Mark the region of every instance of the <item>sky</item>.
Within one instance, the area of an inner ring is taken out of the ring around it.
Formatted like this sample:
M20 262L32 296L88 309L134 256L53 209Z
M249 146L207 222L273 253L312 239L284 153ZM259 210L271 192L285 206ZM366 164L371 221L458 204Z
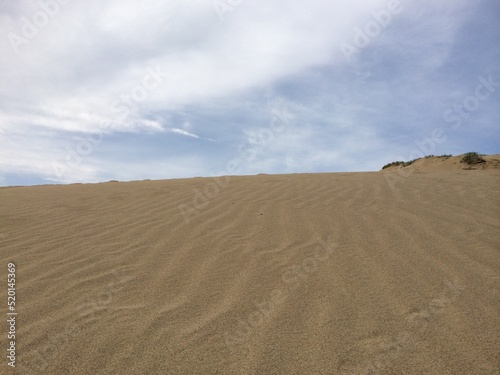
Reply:
M105 0L92 2L77 0L0 0L0 186L179 178L202 176L327 172L376 171L390 161L414 159L425 155L458 154L475 151L486 154L500 153L500 2L496 0L293 0L235 0L145 1Z

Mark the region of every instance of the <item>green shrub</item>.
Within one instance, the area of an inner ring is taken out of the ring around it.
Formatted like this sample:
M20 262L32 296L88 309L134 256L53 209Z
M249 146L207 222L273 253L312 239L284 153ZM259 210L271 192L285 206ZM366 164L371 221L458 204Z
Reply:
M388 168L392 166L396 166L404 164L404 162L400 161L394 161L396 162L392 162L387 164L382 167L382 169L384 169Z
M463 163L466 163L470 165L482 163L487 162L476 152L469 152L465 154L463 154L461 160L459 160Z
M438 157L436 158L446 158L446 159L451 157L454 155L448 154L445 154L437 156L433 155L429 155L425 156L426 160L428 158Z
M408 166L412 164L416 161L420 159L421 158L418 158L411 160L407 162L404 162L404 167Z
M389 163L383 166L382 169L385 169L392 166L399 166L405 167L410 165L416 161L416 160L420 160L418 158L406 162L402 161L397 161Z

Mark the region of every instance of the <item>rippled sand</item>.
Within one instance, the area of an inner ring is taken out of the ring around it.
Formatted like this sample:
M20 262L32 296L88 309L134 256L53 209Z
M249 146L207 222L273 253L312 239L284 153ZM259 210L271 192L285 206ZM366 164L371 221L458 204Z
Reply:
M500 170L456 170L408 174L391 187L386 172L279 175L189 179L0 189L0 264L4 276L8 262L16 262L18 295L18 352L16 374L485 374L500 374ZM6 279L1 277L0 287L5 297ZM1 373L10 371L3 358Z

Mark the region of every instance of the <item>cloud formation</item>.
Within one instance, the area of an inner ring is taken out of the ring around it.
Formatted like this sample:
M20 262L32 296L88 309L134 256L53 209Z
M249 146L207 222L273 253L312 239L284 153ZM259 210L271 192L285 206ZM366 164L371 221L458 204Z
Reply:
M155 1L136 2L111 0L90 4L67 0L0 2L0 110L1 168L4 184L13 184L17 181L98 181L115 178L137 178L145 173L123 175L121 162L128 165L161 166L161 173L151 173L157 178L207 175L238 155L238 145L247 142L257 129L269 127L272 116L268 108L269 101L281 98L300 107L295 121L244 168L241 173L378 169L385 161L404 154L439 126L447 130L448 140L440 146L443 152L463 152L475 147L482 152L493 152L493 138L478 135L470 141L470 127L492 135L498 128L498 91L465 120L469 125L452 131L442 118L443 112L472 92L480 75L485 77L499 67L499 17L495 1L361 0L353 4L320 0L287 2ZM356 53L346 58L345 44L356 46ZM365 33L367 43L359 43Z

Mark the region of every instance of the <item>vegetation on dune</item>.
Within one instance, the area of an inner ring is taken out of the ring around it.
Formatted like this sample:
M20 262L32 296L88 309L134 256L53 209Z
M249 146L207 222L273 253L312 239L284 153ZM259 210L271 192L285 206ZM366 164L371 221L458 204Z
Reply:
M418 158L406 162L402 161L395 161L387 164L382 167L382 169L385 169L393 166L397 166L406 167L412 164L416 161L421 159L423 158ZM437 156L433 155L428 155L423 157L426 159L435 157L440 158L444 158L445 160L453 156L454 155L448 154L444 154L442 155Z
M406 162L402 161L397 161L384 165L382 169L385 169L392 166L400 166L405 167L410 165L416 161L416 160L420 160L418 159L414 159Z
M428 155L424 157L425 159L430 158L436 157L439 158L443 158L447 159L453 156L454 155L448 154L445 154L437 156L433 155Z
M403 164L405 162L399 161L394 161L396 162L392 162L387 164L382 167L382 169L384 169L394 166L398 166Z
M467 153L462 155L460 162L462 163L466 163L470 165L482 163L487 162L481 157L485 155L481 155L476 152L469 152Z
M476 152L469 152L462 155L461 156L460 162L470 165L484 163L487 161L483 158L484 154L480 154ZM394 166L406 167L423 158L419 158L408 161L395 161L387 164L382 167L382 170ZM444 154L437 156L433 155L429 155L422 157L426 159L431 158L443 158L446 160L454 155L448 154Z

